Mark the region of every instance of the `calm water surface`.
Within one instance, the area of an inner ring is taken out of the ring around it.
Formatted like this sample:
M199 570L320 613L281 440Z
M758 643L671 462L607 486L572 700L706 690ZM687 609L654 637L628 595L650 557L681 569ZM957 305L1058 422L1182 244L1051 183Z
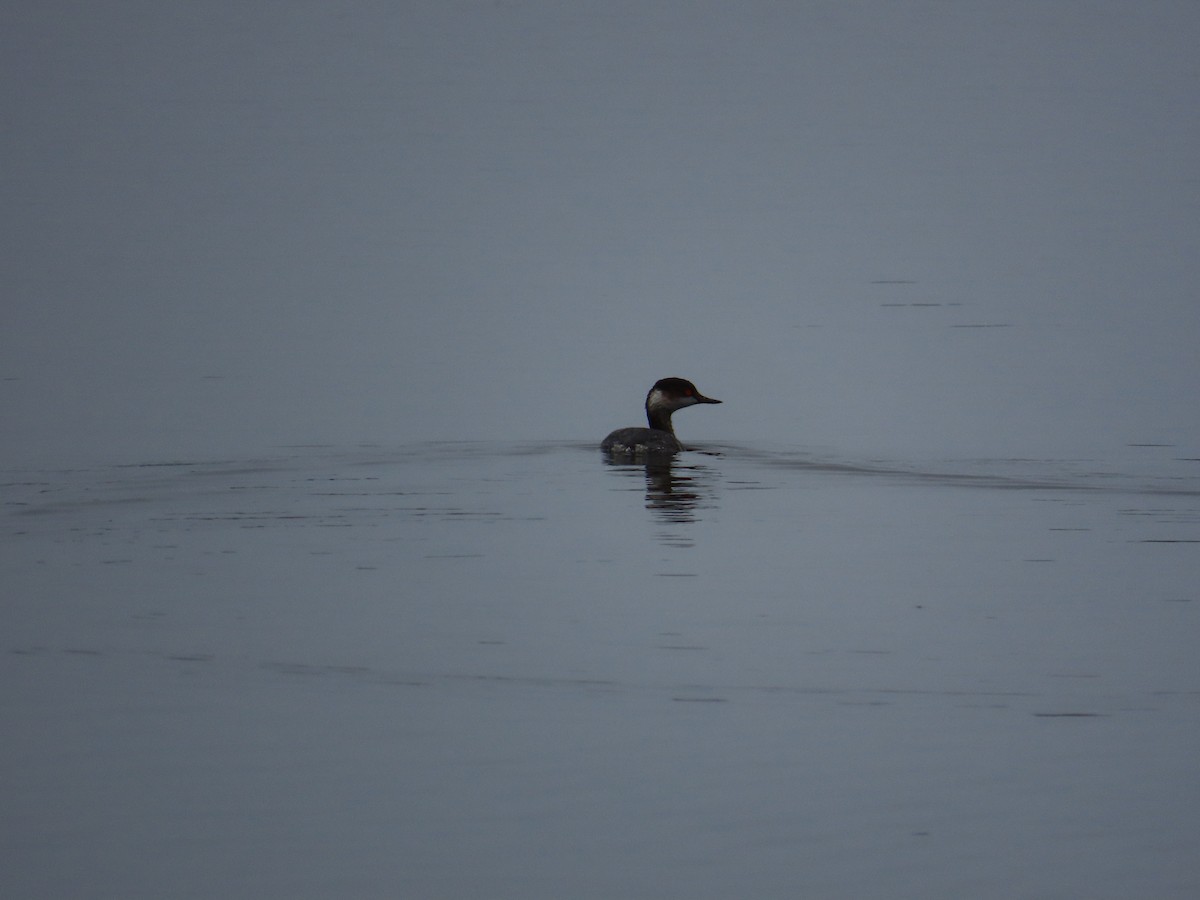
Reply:
M707 446L660 468L607 464L590 444L468 444L288 449L268 458L4 472L3 656L6 885L13 896L62 895L88 883L101 895L211 896L762 897L1193 897L1200 886L1193 850L1200 796L1195 761L1200 711L1200 463L1169 447L1132 447L1120 465L1092 460L870 460L782 448Z
M397 3L90 4L8 3L2 29L5 307L0 336L0 773L0 897L579 898L1198 898L1200 670L1200 360L1197 4L1174 2L563 3ZM646 387L668 374L689 377L726 404L680 418L683 440L784 442L704 446L664 470L606 465L593 443L411 443L413 439L595 434L640 422Z

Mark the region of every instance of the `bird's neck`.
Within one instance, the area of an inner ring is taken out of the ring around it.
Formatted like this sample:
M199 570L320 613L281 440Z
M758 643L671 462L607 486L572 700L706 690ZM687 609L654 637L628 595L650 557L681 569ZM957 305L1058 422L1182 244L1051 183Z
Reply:
M647 420L650 428L663 431L674 435L672 420L672 410L660 407L654 407L647 405L646 410Z

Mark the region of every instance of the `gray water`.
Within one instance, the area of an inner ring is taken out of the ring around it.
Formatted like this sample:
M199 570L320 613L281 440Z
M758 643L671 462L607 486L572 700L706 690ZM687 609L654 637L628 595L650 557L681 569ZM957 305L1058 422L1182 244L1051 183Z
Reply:
M1164 0L609 2L37 3L15 0L0 13L0 284L0 713L3 717L0 893L7 897L1196 897L1200 420L1200 114L1200 5ZM687 377L724 405L681 412L676 426L691 451L666 470L606 465L595 446L613 428L639 424L646 389L665 376Z
M862 460L713 444L662 467L607 464L592 445L457 443L347 449L297 448L269 458L6 472L2 561L6 589L3 667L6 893L16 896L577 897L1192 897L1200 886L1193 845L1200 799L1195 761L1200 709L1195 648L1200 612L1200 470L1163 448L1141 448L1142 468L1058 460Z
M639 420L639 401L657 378L680 375L727 404L694 437L821 447L859 455L1111 457L1133 442L1199 447L1200 223L1199 8L1192 2L805 2L451 2L169 5L126 0L59 11L42 3L8 3L0 31L4 300L0 371L4 458L24 464L242 457L286 444L407 443L424 440L588 440Z

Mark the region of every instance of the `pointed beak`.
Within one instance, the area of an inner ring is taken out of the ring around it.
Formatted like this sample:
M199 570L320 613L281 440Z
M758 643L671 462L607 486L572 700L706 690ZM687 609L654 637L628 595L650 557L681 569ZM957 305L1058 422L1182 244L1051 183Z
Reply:
M694 398L697 403L710 404L719 404L723 402L717 399L706 397L697 392Z

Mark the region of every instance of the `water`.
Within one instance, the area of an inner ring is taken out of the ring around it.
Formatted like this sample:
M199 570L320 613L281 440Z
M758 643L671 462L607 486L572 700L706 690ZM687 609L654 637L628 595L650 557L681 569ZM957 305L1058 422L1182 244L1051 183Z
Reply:
M3 318L0 330L0 708L3 719L0 896L165 897L1192 898L1200 894L1196 862L1200 429L1200 204L1196 3L1005 2L467 3L407 0L401 4L73 4L8 3L0 30ZM667 471L605 465L594 444L613 428L639 424L646 388L664 376L685 376L726 402L676 417L681 440L702 445Z
M664 468L607 464L591 444L487 442L360 447L294 447L258 459L184 460L70 469L17 468L3 473L3 672L6 892L14 896L74 895L85 884L94 896L1047 897L1194 897L1200 685L1195 649L1200 625L1200 463L1169 447L1130 447L1120 460L860 459L792 447L705 445Z
M805 443L860 455L1110 457L1132 442L1174 443L1198 456L1200 217L1198 84L1199 6L1165 0L1130 3L1033 0L948 6L939 0L784 3L454 3L408 0L399 7L246 4L237 11L140 3L80 6L64 17L43 3L13 8L0 33L8 90L0 92L5 305L0 337L0 465L247 456L283 444L580 438L641 422L641 399L658 378L681 375L726 403L676 423L684 439Z

